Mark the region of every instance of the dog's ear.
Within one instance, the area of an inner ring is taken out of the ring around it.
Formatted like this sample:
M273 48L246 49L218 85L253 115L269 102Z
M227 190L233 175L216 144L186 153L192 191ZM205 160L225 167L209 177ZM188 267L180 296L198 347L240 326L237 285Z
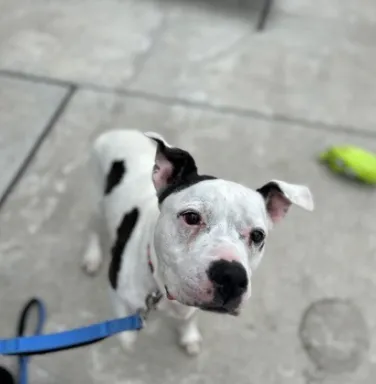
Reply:
M156 142L157 146L156 150L155 163L153 170L152 179L156 190L158 194L170 185L182 183L193 176L197 175L197 168L194 159L188 152L181 149L170 146L160 134L153 132L146 132L145 135Z
M312 211L314 208L314 204L312 195L308 187L302 185L290 184L286 182L277 180L272 180L257 190L264 198L268 213L273 223L279 222L286 214L291 204L295 204L307 210Z

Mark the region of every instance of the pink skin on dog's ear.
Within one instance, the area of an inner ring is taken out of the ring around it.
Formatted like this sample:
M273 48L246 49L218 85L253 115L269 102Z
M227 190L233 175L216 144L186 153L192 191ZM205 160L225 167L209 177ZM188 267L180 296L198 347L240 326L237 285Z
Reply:
M257 190L264 198L268 214L273 223L277 223L282 220L288 211L289 207L293 204L297 205L306 210L311 211L314 209L314 204L311 192L307 186L292 184L282 181L276 180L272 180Z
M156 147L155 164L153 168L152 179L153 183L158 195L170 185L185 180L190 176L197 174L197 168L194 159L188 152L176 147L172 147L160 134L153 132L147 132L144 134L156 143Z
M167 186L170 179L173 173L173 165L160 153L156 153L155 164L153 170L152 178L155 189L159 191L163 189Z
M152 179L155 188L157 192L163 189L167 186L170 179L172 175L174 170L173 165L163 154L160 149L164 147L171 148L171 147L163 137L158 132L145 132L145 136L153 140L157 143L157 149L155 159L155 164L153 168Z
M285 216L287 214L288 210L291 205L291 202L279 192L275 191L272 191L268 197L267 206L267 210L271 219L273 223L277 223L281 221Z

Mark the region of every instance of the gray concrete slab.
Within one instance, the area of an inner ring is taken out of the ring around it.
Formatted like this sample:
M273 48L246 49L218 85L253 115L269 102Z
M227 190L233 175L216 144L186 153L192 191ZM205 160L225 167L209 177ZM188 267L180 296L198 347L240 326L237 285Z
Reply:
M154 0L64 1L52 1L2 0L0 20L0 68L15 70L72 81L121 88L128 88L164 96L184 98L192 101L240 108L267 115L292 117L308 121L375 132L376 77L374 37L376 33L376 3L371 0L364 0L359 4L351 0L322 0L318 2L291 0L276 1L266 30L260 34L255 32L255 11L243 11L239 4L247 1Z
M271 116L288 116L312 122L319 122L335 126L339 125L376 132L376 120L373 111L376 103L375 82L376 68L374 64L376 52L373 42L376 31L375 23L367 19L376 12L376 2L366 2L367 16L360 12L350 13L350 1L329 2L321 9L319 5L313 15L308 11L317 4L304 0L301 6L288 4L285 12L280 9L284 7L284 1L273 11L265 31L260 34L254 33L252 25L245 19L196 7L181 6L182 2L175 2L175 6L170 7L167 25L154 44L153 53L149 55L138 78L130 85L134 89L183 98L199 102L245 109ZM330 8L340 14L345 13L347 17L330 17ZM357 6L365 13L363 6Z
M3 309L0 319L0 334L11 335L19 308L30 295L37 294L47 301L49 312L47 331L60 330L112 316L107 299L105 268L97 278L87 278L78 268L88 229L90 184L87 155L91 140L100 132L115 127L131 127L143 130L156 130L166 135L172 143L183 146L194 154L201 170L256 187L273 177L310 185L315 197L317 209L311 214L295 208L271 237L265 258L254 280L253 297L244 313L238 318L202 314L200 322L205 339L204 352L196 359L188 359L174 344L175 335L169 323L157 316L141 337L134 353L126 357L115 338L84 349L32 359L31 370L33 384L97 383L176 384L209 383L306 384L373 383L376 372L376 349L373 337L376 330L376 316L374 304L376 297L375 221L373 208L376 204L376 196L373 189L362 187L337 179L315 161L319 151L332 144L351 143L376 151L376 140L273 122L126 97L82 91L77 93L68 109L42 147L35 161L0 214L0 301ZM306 353L299 339L299 328L304 314L312 303L316 303L307 315L301 331L311 357ZM315 370L315 364L323 365L322 356L326 357L322 371ZM339 299L351 300L356 306L343 302ZM322 302L326 298L336 299Z
M60 105L68 90L64 87L40 84L14 79L10 79L0 76L0 167L1 171L0 176L0 202L15 176L22 166L33 147L46 129L50 120Z
M120 1L116 0L72 1L50 1L38 0L31 2L27 0L20 0L17 4L11 0L1 0L0 31L1 40L0 47L0 68L16 70L73 81L85 82L86 81L114 86L127 81L138 71L138 64L150 47L152 36L159 27L163 14L159 9L158 2L130 0Z
M361 0L361 2L355 2L351 0L318 0L314 2L307 0L280 0L275 2L274 6L276 11L280 13L280 11L298 16L327 18L339 21L359 22L374 23L376 20L376 8L373 0Z

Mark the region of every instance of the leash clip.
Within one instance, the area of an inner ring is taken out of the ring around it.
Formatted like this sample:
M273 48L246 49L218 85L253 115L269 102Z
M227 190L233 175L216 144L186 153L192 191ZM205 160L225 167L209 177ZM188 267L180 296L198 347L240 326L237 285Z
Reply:
M145 308L141 309L139 312L139 314L143 321L144 322L146 321L151 311L156 309L157 306L159 302L162 299L163 295L158 290L157 292L153 292L148 295L145 300Z

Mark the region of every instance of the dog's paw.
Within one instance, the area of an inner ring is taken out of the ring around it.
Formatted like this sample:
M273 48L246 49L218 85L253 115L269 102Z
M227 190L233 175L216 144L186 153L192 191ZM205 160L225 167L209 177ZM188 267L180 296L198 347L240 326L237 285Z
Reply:
M101 265L101 260L88 260L84 259L81 264L81 269L88 275L92 276L96 274L99 270Z
M202 337L199 331L196 327L189 327L185 332L181 334L179 342L180 342L180 345L186 353L190 356L194 356L198 355L201 351L202 343Z
M202 341L192 341L181 345L184 351L190 356L196 356L201 352L202 346Z
M134 348L134 345L137 338L137 332L133 331L124 331L126 332L121 332L118 336L119 341L122 348L124 352L129 353L133 352Z
M92 234L87 245L84 255L82 259L81 266L85 273L89 275L93 275L97 273L102 263L102 258L101 249L98 237L96 235Z

